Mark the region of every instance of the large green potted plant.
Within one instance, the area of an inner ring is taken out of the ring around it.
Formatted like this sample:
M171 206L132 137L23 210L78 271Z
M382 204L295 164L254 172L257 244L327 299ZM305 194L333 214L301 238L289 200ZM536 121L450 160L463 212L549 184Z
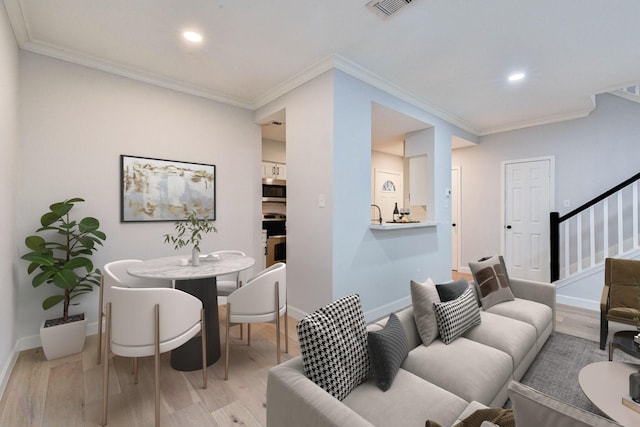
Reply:
M71 212L75 204L85 200L79 198L72 198L51 205L48 211L40 219L41 227L36 230L35 234L27 237L24 242L30 251L20 258L30 262L27 269L28 275L35 274L32 278L32 287L38 287L45 283L52 285L58 292L44 299L42 307L46 310L63 303L62 317L46 320L40 330L43 349L48 360L82 351L86 334L87 321L83 314L69 316L69 308L77 297L92 291L94 286L100 286L101 271L93 266L91 256L106 238L106 234L99 230L100 223L96 218L86 217L79 220L72 219Z
M177 232L175 235L165 234L165 243L173 243L175 251L184 247L192 246L192 265L195 266L199 265L200 242L204 235L212 231L217 233L217 230L209 221L207 217L199 219L196 211L193 209L184 221L177 221L173 224Z

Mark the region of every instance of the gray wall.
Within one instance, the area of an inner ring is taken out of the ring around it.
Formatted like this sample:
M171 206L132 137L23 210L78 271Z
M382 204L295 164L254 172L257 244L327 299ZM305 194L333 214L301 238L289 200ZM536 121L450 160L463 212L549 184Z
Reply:
M555 157L555 208L561 215L577 207L606 190L637 173L640 168L640 104L608 94L597 95L597 108L586 118L518 130L481 137L478 145L453 151L452 164L461 167L461 214L462 226L460 267L468 267L468 263L486 255L499 253L503 231L500 227L500 206L502 196L500 186L501 162L509 160L551 156ZM597 290L589 289L579 290L590 299L599 298L601 281ZM563 207L564 200L570 200L571 207Z
M17 210L16 203L16 183L18 139L17 128L18 49L17 45L4 8L0 5L0 200L2 200L2 209L0 209L0 224L2 224L2 239L0 239L0 251L3 255L0 259L0 397L4 390L10 369L15 360L13 356L16 342L16 317L17 281L14 274L16 247L15 219Z

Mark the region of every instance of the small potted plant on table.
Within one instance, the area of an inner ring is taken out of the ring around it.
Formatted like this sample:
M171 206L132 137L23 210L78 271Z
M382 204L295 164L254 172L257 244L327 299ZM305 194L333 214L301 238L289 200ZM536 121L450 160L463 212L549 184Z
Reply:
M94 268L90 257L107 237L99 228L100 224L98 220L92 217L85 217L78 221L71 219L70 213L76 203L83 202L82 198L73 198L51 205L46 213L40 219L41 227L36 230L37 234L28 236L25 241L26 247L32 251L25 254L20 258L30 262L27 270L28 274L37 273L32 279L32 287L38 287L44 283L53 285L62 292L47 297L42 304L43 309L47 310L62 302L64 311L62 317L45 321L40 330L43 350L47 359L54 359L82 351L86 334L87 321L82 314L69 316L69 308L73 300L79 296L92 291L94 286L100 286L101 271Z
M200 249L199 245L204 235L212 231L217 233L217 230L209 221L207 217L203 219L199 219L196 211L192 210L185 220L181 221L177 221L173 224L177 232L175 235L165 234L165 238L164 242L173 244L175 250L190 246L192 247L192 265L195 266L199 265L199 257Z

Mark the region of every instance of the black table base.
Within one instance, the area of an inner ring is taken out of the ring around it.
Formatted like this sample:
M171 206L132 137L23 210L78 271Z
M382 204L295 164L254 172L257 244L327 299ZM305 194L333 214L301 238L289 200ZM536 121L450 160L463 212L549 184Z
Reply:
M197 297L202 301L205 312L205 318L207 349L207 366L211 365L219 359L221 354L220 347L216 277L188 280L175 280L175 287ZM171 366L175 369L181 371L192 371L202 369L202 355L201 336L198 335L176 349L172 350L171 357Z

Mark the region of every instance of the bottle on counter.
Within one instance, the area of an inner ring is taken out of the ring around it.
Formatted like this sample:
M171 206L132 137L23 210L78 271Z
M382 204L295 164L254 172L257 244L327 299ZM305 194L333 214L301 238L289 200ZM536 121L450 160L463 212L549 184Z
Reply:
M393 222L397 222L400 220L400 216L397 202L396 201L395 206L393 212Z

